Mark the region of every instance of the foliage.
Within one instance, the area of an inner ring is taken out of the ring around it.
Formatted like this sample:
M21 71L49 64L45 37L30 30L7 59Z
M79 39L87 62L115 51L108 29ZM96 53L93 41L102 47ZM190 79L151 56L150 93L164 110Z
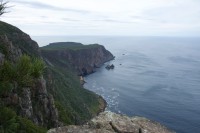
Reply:
M68 42L63 42L61 43L53 43L49 45L42 47L41 46L41 50L52 50L50 51L55 50L67 50L65 49L76 50L87 49L99 47L99 45L97 44L84 45L80 43Z
M16 114L12 109L5 107L1 107L0 110L0 133L46 133L47 130L44 128L37 126L31 121L26 118L22 118L22 117L16 115Z
M3 2L3 0L2 0L0 4L0 16L4 14L5 12L6 14L5 9L8 8L6 5L8 2Z
M31 121L26 118L23 118L19 116L17 118L17 122L19 123L19 127L17 131L19 133L46 133L47 131L47 129L40 127L36 125Z
M17 83L22 86L28 86L32 85L32 83L35 78L39 78L42 74L44 70L45 66L43 61L40 59L36 59L38 58L31 60L31 58L29 56L25 55L23 55L16 64L16 70L17 74L16 75Z
M6 95L12 90L13 86L14 85L8 82L0 82L0 96L5 95Z
M12 110L8 108L4 107L0 109L0 132L7 133L15 133L19 125L17 122L16 117L17 119L17 117L16 113Z
M23 55L18 61L16 64L16 69L15 67L16 73L16 82L17 82L19 86L31 86L33 81L33 77L31 76L32 64L30 57L26 55Z
M6 60L0 68L0 86L2 86L0 92L5 88L11 88L6 86L13 86L17 84L17 85L22 87L27 86L31 86L35 78L39 78L42 74L43 72L45 67L44 62L40 59L36 59L30 60L32 59L28 56L26 55L22 55L19 60L14 64Z
M56 106L58 108L59 114L59 119L60 121L64 121L65 124L80 124L85 122L91 118L93 116L99 111L99 97L94 93L83 88L80 84L80 80L78 76L77 75L75 68L64 58L60 58L55 55L57 54L51 54L56 50L63 50L67 49L74 50L89 49L95 47L99 47L99 45L98 44L92 45L85 45L74 43L76 44L68 43L58 43L54 44L51 44L47 46L42 48L42 53L43 57L47 59L50 63L48 64L50 64L46 70L47 70L44 75L45 79L49 79L49 75L51 75L50 80L47 80L47 84L48 92L49 92L53 95L55 100L57 101Z
M73 124L71 121L71 119L69 115L67 114L69 114L67 110L65 110L67 109L63 107L65 106L63 106L57 101L56 100L55 105L58 110L59 118L59 120L66 124Z
M54 94L54 99L57 100L55 104L58 110L59 114L59 120L64 122L66 124L81 124L87 121L88 120L98 112L99 107L98 96L92 92L89 91L83 88L80 84L79 78L78 77L74 71L70 68L55 67L55 63L53 68L49 66L46 70L49 70L44 73L45 79L48 79L50 73L51 77L54 80L52 81L47 80L47 85L48 91L52 94Z
M15 71L13 65L8 61L4 61L3 65L0 67L0 81L8 82L11 81L12 82L15 77L14 74L15 76Z
M34 78L36 78L40 77L43 73L44 67L45 69L45 64L44 63L41 59L35 58L33 61L32 69L31 74Z

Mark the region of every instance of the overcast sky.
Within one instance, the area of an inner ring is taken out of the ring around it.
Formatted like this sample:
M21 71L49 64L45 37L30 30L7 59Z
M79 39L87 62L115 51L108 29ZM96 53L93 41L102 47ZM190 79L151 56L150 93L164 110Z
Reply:
M5 14L1 19L18 27L27 33L33 36L50 35L101 35L146 36L200 36L200 0L10 0L8 5L13 7L8 9L9 13Z

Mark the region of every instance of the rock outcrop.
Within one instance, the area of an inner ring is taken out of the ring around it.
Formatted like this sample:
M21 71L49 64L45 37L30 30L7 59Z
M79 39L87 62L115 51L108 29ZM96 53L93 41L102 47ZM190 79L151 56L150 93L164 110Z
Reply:
M48 133L173 133L175 132L171 131L165 127L158 123L147 119L142 117L128 117L124 115L114 114L116 113L110 112L103 112L98 115L98 116L94 118L86 124L81 126L69 125L71 126L62 127L49 130Z
M105 67L107 70L114 69L115 66L112 64L113 65L108 65Z
M19 48L14 46L12 42L12 41L9 40L7 36L9 35L4 34L6 35L0 35L0 43L1 41L0 45L2 53L4 53L4 58L6 55L6 58L13 62L16 62L18 59L22 54L21 48L20 50Z
M48 127L46 126L51 125L52 127L56 127L62 124L58 121L58 112L56 106L55 108L54 100L53 96L47 92L46 84L46 80L42 77L35 81L35 85L32 88L32 99L34 100L35 104L35 106L33 106L33 117L32 117L36 124L37 123L45 127Z
M4 103L2 104L13 108L17 108L17 115L27 118L31 120L37 125L39 125L45 127L56 127L60 124L58 120L58 112L54 104L54 100L53 96L49 93L48 92L46 86L46 81L43 77L39 77L41 78L34 79L34 83L26 87L24 86L19 86L16 82L15 84L12 88L9 93L6 93L2 96L0 96L0 102ZM30 56L33 58L37 57L40 58L41 56L39 50L38 44L30 38L30 36L26 34L19 29L13 26L6 23L0 21L0 65L2 65L5 60L15 64L22 55L25 54Z
M90 45L85 45L78 43L76 47L77 48L75 48L71 46L70 47L67 45L71 44L70 42L66 43L66 47L62 42L62 45L63 49L60 49L59 45L61 44L59 43L50 44L49 46L46 46L41 50L43 56L47 58L47 60L52 60L54 57L63 61L58 63L65 65L62 62L67 62L73 66L77 71L78 75L84 76L92 73L96 70L94 69L97 68L104 64L106 62L114 59L114 56L107 50L106 50L104 46L96 44ZM55 48L52 49L52 45L55 45ZM52 50L48 50L48 47L50 47L51 49ZM73 44L74 45L77 43Z

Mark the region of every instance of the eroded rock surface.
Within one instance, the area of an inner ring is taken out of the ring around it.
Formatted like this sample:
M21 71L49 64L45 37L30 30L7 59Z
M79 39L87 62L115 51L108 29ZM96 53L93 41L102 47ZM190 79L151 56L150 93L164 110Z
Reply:
M158 123L147 119L142 117L130 117L123 115L118 114L111 112L106 111L101 113L86 124L81 126L74 126L74 125L63 127L52 129L47 132L50 133L173 133L175 132L171 131L165 127Z

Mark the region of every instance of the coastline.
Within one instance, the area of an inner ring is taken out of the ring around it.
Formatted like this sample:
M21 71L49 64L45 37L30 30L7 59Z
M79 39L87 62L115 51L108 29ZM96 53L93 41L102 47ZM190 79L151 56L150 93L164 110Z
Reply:
M99 107L99 111L97 111L97 115L96 115L97 117L100 113L104 112L107 106L107 102L106 101L102 96L97 94L99 98L99 103L100 103Z
M88 91L90 91L94 93L96 94L94 95L97 95L99 103L99 107L97 112L96 113L91 119L92 119L97 116L101 113L104 112L107 106L107 102L106 101L101 95L97 94L94 92L90 90ZM84 80L84 76L80 76L80 83L83 87L85 90L86 88L84 88L84 85L86 83L88 83ZM89 73L88 75L90 75Z
M102 112L104 112L107 106L107 102L106 101L101 95L97 94L96 93L92 91L94 93L98 96L98 100L100 105L99 104L99 109L94 117L97 116ZM84 88L84 85L86 83L88 83L84 80L84 76L80 76L80 83L83 87L85 90L86 88Z

